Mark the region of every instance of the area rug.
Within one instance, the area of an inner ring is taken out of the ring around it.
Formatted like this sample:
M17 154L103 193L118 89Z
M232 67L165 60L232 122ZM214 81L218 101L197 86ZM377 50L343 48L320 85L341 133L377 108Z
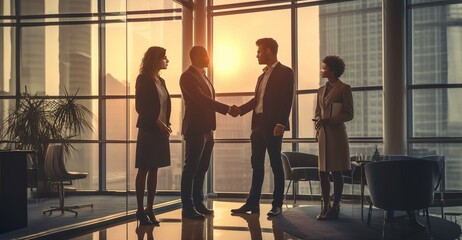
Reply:
M305 207L297 207L288 209L283 212L273 220L276 224L286 232L303 239L362 239L381 239L382 231L383 211L375 209L372 218L370 227L367 226L366 219L363 223L358 216L351 216L341 213L338 220L322 221L316 220L316 216L320 209L319 207L309 206ZM417 231L409 227L407 216L400 218L395 218L393 226L387 224L385 230L385 239L430 239L430 235L425 231ZM450 221L436 217L431 216L430 221L432 230L431 234L431 238L440 240L453 239L460 237L461 233L461 229L459 225ZM418 216L418 221L425 224L427 219L423 216ZM367 218L367 212L365 212L365 218Z

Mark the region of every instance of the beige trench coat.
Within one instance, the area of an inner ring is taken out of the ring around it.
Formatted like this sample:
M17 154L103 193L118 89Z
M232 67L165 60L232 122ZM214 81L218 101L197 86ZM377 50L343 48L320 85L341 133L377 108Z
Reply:
M326 87L327 83L318 90L315 118L329 119L328 124L318 130L316 134L318 144L319 154L318 163L319 171L342 171L351 169L348 137L346 130L345 122L352 120L354 115L352 91L350 86L338 80L327 94L326 91Z

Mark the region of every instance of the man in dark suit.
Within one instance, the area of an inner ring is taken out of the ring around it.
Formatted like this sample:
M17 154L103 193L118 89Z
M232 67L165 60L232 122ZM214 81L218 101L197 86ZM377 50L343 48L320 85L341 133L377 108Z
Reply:
M264 170L265 152L268 151L274 179L274 190L273 195L272 208L268 213L269 217L275 216L281 213L283 200L284 182L284 174L281 159L281 153L283 133L289 129L289 116L293 100L294 84L294 80L293 71L288 67L280 63L277 59L278 44L273 38L265 38L255 41L258 48L257 55L259 64L266 65L263 74L259 76L255 92L255 96L248 102L239 107L241 116L253 110L252 117L251 150L252 148L251 164L253 172L250 193L245 203L242 207L230 210L234 213L244 213L246 212L259 213L259 204L264 176Z
M182 124L182 132L186 144L185 155L185 161L182 174L181 185L181 198L183 207L182 216L185 218L204 220L205 215L213 215L213 210L207 208L203 203L203 186L205 175L209 167L211 155L214 143L213 132L216 128L216 120L215 111L225 115L228 113L234 117L239 114L238 106L229 106L214 100L215 96L215 90L205 74L204 68L208 66L209 62L209 58L206 49L200 46L196 46L191 49L190 54L192 65L181 75L180 84L182 95L184 100L185 108L184 116Z

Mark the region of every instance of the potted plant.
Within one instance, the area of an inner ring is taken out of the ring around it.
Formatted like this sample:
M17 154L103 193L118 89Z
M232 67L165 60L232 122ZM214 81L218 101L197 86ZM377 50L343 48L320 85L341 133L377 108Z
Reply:
M26 87L26 91L22 95L17 102L16 107L4 120L2 125L1 140L8 141L7 147L11 148L32 150L36 150L38 170L37 177L38 181L37 186L37 196L44 196L48 191L48 185L43 166L48 145L53 142L57 142L62 143L67 154L73 147L67 140L76 137L89 130L93 131L91 120L91 111L86 107L77 103L76 98L78 91L72 95L68 94L67 90L64 91L64 97L51 99L35 95L33 96L28 93ZM14 147L10 146L14 143Z

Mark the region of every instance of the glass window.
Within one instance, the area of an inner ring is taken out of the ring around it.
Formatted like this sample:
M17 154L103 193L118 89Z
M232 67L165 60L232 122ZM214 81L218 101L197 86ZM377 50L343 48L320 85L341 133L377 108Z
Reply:
M417 8L412 11L412 78L413 84L435 84L462 83L462 70L458 64L462 58L462 43L460 40L462 37L462 26L453 23L462 21L462 4L451 4L442 6L421 8Z
M382 91L353 91L354 111L354 116L353 120L345 123L347 127L347 132L349 137L382 137L383 131L382 95Z
M171 0L142 0L144 1L136 0L126 0L127 8L128 11L140 11L151 10L170 9L182 7L179 5ZM119 7L121 7L122 4L119 4ZM120 1L122 0L117 0Z
M125 0L104 0L105 7L105 11L108 12L126 12L127 8L127 1Z
M94 191L99 189L99 174L98 161L97 161L99 153L98 148L98 144L94 143L90 144L72 143L72 146L76 149L71 154L65 157L65 161L66 167L68 171L78 171L87 172L88 174L86 178L74 181L73 180L73 184L79 191L86 190L94 190Z
M21 0L21 15L34 15L53 14L82 13L86 13L97 12L97 1L89 0L48 0L44 1L28 0Z
M127 144L118 144L107 143L106 146L106 190L124 191L129 189L126 189L127 183L127 161L126 163L127 155Z
M106 140L125 140L127 137L127 119L127 112L128 114L127 103L128 99L107 99L106 102ZM132 123L136 125L136 121Z
M136 79L139 73L139 67L144 54L149 47L154 46L160 46L166 49L166 54L169 60L168 68L160 72L161 76L165 79L170 94L178 94L181 92L179 86L179 79L183 71L182 64L183 59L182 56L182 21L178 21L173 21L138 22L127 24L128 50L127 60L128 68L128 80L130 88L130 94L135 94L135 89Z
M230 4L238 3L242 3L249 2L248 0L213 0L213 5ZM253 0L253 2L260 1L266 1L264 0Z
M98 100L94 99L92 100L82 99L78 99L76 104L80 104L84 106L89 109L92 114L91 113L90 120L92 124L93 130L94 131L88 131L84 133L80 136L77 136L71 139L88 140L97 140L98 138L99 127L100 127L98 123L98 113L99 109L98 104Z
M462 177L461 172L462 166L462 162L460 158L460 149L462 148L462 144L456 143L430 143L426 144L410 144L409 154L418 156L441 155L445 157L445 184L446 190L462 190Z
M338 55L345 61L346 67L345 72L341 77L342 81L346 82L353 87L358 86L378 86L382 85L382 22L381 5L380 1L367 1L372 3L365 5L363 1L352 1L343 3L323 5L319 7L319 20L320 56L321 60L325 55ZM299 23L300 28L309 28L311 22L308 19L306 24ZM307 88L302 81L299 86ZM319 69L313 69L317 71L315 72L319 73ZM307 36L305 41L309 41ZM319 63L312 63L317 65ZM310 81L310 79L304 81Z
M314 138L315 136L314 122L311 120L315 117L316 101L316 94L299 94L298 97L298 110L299 116L298 122L299 136L297 137L304 138Z
M298 61L298 87L300 90L307 89L317 89L320 85L324 84L325 80L321 81L320 74L321 63L320 48L320 20L319 9L318 5L313 7L306 7L298 9Z
M15 72L14 64L15 60L15 54L12 55L12 44L11 39L14 39L15 28L7 27L2 27L0 30L0 55L2 56L2 60L0 64L0 95L16 95Z
M127 32L126 23L110 23L105 25L106 35L106 63L105 88L106 86L105 93L107 95L127 95L127 87L130 88L130 85L128 85L127 76L127 59L126 55L127 39L128 38L120 36L126 36Z
M0 119L2 120L2 125L0 125L2 129L1 128L0 134L4 130L3 126L4 126L3 124L10 124L6 121L5 120L9 115L16 107L16 103L15 99L0 99ZM2 146L0 146L0 148L1 150Z
M2 1L2 3L0 3L0 12L2 16L7 16L12 15L12 8L11 4L13 4L9 1ZM14 16L14 11L13 14Z
M33 27L23 28L22 34L21 51L21 92L25 91L26 86L28 92L32 94L45 95L62 95L65 89L72 94L78 92L78 96L87 95L97 95L98 91L98 74L97 25L65 25L63 26Z
M217 93L228 92L254 92L258 76L262 74L262 70L265 66L259 65L256 58L257 48L255 43L258 39L266 37L273 37L278 43L278 60L286 66L291 67L291 47L290 10L279 10L275 11L259 12L235 15L223 16L213 17L213 80L215 89ZM270 23L268 25L268 19L279 19Z
M432 89L412 90L412 111L413 137L462 137L462 114L459 108L462 101L462 89L458 88L452 89Z

